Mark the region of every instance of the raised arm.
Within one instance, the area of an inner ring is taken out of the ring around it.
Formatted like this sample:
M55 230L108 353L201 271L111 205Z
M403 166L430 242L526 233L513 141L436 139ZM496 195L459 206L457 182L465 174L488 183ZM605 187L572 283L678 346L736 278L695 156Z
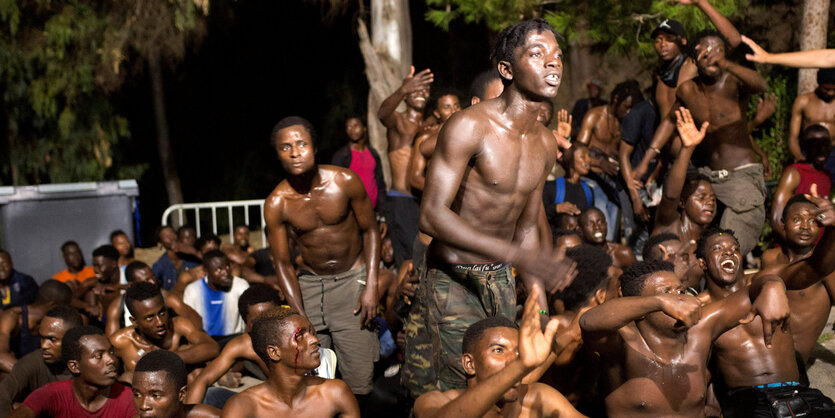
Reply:
M402 85L383 101L378 111L378 116L380 120L386 128L391 129L396 127L397 122L396 109L400 102L404 100L408 94L429 86L433 81L433 75L428 67L415 75L415 67L412 65L410 73L403 81Z
M290 258L289 244L286 225L283 220L283 203L281 198L277 196L270 196L265 204L264 211L265 224L269 230L268 239L270 246L270 252L273 258L279 286L289 305L302 315L306 315L303 307L300 289L297 277Z
M251 343L247 344L249 338L248 334L244 334L236 337L226 344L218 357L211 361L188 386L188 391L186 397L186 404L197 404L202 403L208 386L213 384L229 370L239 358L248 358L252 356L246 356L247 347L251 351Z
M741 40L753 50L754 54L746 54L746 58L750 61L759 63L780 65L801 68L830 68L835 67L835 49L826 49L802 51L782 53L770 53L766 51L748 37L742 35Z
M760 272L753 279L751 285L732 294L717 302L705 306L703 321L710 326L711 339L715 339L724 332L742 323L748 323L757 315L762 317L764 339L767 346L770 347L773 331L782 325L784 328L788 326L789 308L786 292L786 288L779 276L765 272Z
M678 208L689 162L696 146L703 140L709 123L704 121L700 130L696 128L689 110L683 107L675 111L677 129L681 138L682 144L681 150L673 164L663 190L662 200L656 213L655 226L657 227L670 225L679 217Z
M216 357L220 351L217 342L204 331L198 328L188 319L178 317L172 319L173 323L179 334L186 338L189 344L180 346L175 352L184 362L189 365L202 363Z
M787 167L783 172L779 183L774 195L770 216L770 220L773 231L778 234L781 238L785 238L785 232L784 223L782 218L783 210L787 202L793 195L800 183L800 173L793 167Z
M697 323L701 316L701 304L695 297L684 294L665 293L651 296L636 296L615 298L591 309L580 318L580 326L583 332L583 341L590 341L595 340L608 334L615 333L621 328L641 318L650 313L660 311L675 319L680 321L688 328Z
M803 109L808 105L808 96L802 95L795 99L792 108L789 133L788 144L789 149L793 157L797 161L803 161L805 158L802 152L799 141L803 119Z
M180 295L169 293L165 299L166 305L169 307L179 316L189 320L198 329L203 329L203 324L202 317L192 308L188 305L184 303Z
M715 61L719 67L729 72L738 78L746 88L747 92L754 94L763 92L768 89L768 85L765 79L757 71L738 64L719 55L717 50L708 53L717 57Z
M537 301L542 291L536 285L525 303L522 321L519 332L519 356L500 371L465 391L457 398L449 402L443 403L445 398L436 391L422 396L415 402L415 413L418 418L430 417L434 418L449 417L482 417L501 399L502 395L516 383L521 381L524 376L548 358L557 329L558 320L550 320L544 332L540 329L537 311L541 308Z
M626 185L629 196L633 209L634 215L642 222L648 222L650 216L641 199L639 192L641 186L640 181L636 182L633 179L633 173L630 161L631 156L635 147L622 139L619 144L619 161L621 169L621 175Z
M370 326L377 313L377 306L378 302L377 289L378 270L380 262L380 236L372 204L359 177L347 170L343 178L345 189L350 199L351 206L363 239L363 252L365 260L367 275L365 288L358 301L354 314L360 314L361 319L365 326Z
M671 117L673 115L667 115L661 119L660 123L655 131L649 147L646 152L642 160L637 167L633 167L632 176L633 181L641 182L641 178L648 172L650 164L653 158L660 157L661 150L667 143L676 129L675 123Z
M679 0L679 3L684 4L695 4L710 20L713 24L728 42L731 50L735 48L741 43L741 35L732 23L728 19L712 6L708 0Z
M583 119L581 127L576 137L576 141L587 145L590 143L592 131L599 118L599 112L594 112L590 110L586 114Z

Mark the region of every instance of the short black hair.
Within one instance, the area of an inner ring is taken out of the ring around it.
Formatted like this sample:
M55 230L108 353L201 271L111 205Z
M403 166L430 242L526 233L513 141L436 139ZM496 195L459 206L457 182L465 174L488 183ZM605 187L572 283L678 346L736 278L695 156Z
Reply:
M566 250L566 256L577 263L577 279L573 280L566 288L559 292L555 293L553 297L563 301L566 310L576 311L585 306L589 299L597 290L605 287L608 281L608 271L613 262L611 257L602 248L586 244Z
M242 293L238 300L238 309L241 316L245 321L249 307L261 303L270 302L278 306L282 305L279 293L270 285L263 283L252 283L249 288Z
M247 223L238 221L239 222L235 222L234 225L233 230L236 229L240 227L245 227L250 231L252 231L252 227L249 225Z
M805 160L810 163L814 161L817 156L828 156L831 151L831 140L829 130L821 124L813 124L804 129L800 138L800 146L802 151L805 156ZM816 133L825 134L825 137L819 136L810 136Z
M157 242L161 242L161 241L160 237L163 230L169 229L174 233L176 234L176 230L173 226L167 225L162 225L156 228L155 235Z
M134 378L138 372L157 372L162 371L166 372L167 379L173 383L177 390L187 385L187 372L185 363L178 355L173 352L166 350L153 350L142 356L136 364L134 372Z
M690 175L686 176L685 182L682 188L681 198L680 196L681 201L686 201L695 191L700 183L704 182L712 186L708 177L702 174L697 174L695 175Z
M120 255L118 251L114 246L110 245L104 245L95 249L92 254L94 258L101 256L110 259L114 261L118 261Z
M215 258L228 259L227 255L222 251L218 249L214 249L207 252L203 255L203 265L208 268L210 261Z
M518 329L515 323L506 317L500 315L485 318L471 325L465 332L462 343L462 354L468 353L472 354L479 339L483 336L485 331L489 329L502 327L514 329Z
M642 252L642 256L643 260L660 260L662 255L661 251L657 249L658 244L669 241L680 241L680 237L673 233L667 232L669 233L663 233L656 235L650 236L645 243Z
M74 246L80 249L80 247L78 243L76 241L72 240L69 240L65 242L60 247L62 252L65 251L66 248L70 246Z
M69 286L63 283L53 279L50 279L41 284L37 292L36 302L45 303L51 302L60 305L70 304L73 293Z
M265 313L254 322L250 335L252 342L253 350L264 362L268 367L271 362L267 350L267 346L272 345L280 345L283 340L281 333L287 323L287 319L300 313L292 309L283 307L278 307Z
M0 254L4 254L6 255L10 258L11 258L11 254L9 252L2 248L0 248Z
M80 360L82 348L80 341L83 337L91 335L104 335L103 330L91 325L85 325L70 329L66 332L62 340L62 344L61 353L63 361Z
M64 328L68 330L72 328L83 326L83 320L78 310L68 305L58 305L48 310L44 316L47 317L59 319L63 321Z
M574 235L575 235L581 238L578 232L574 230L565 229L561 228L555 228L552 232L552 236L553 242L556 242L558 238L565 236Z
M202 249L206 244L210 242L214 242L219 248L221 244L221 240L216 234L208 233L210 234L205 234L198 238L195 242L195 247L198 251Z
M501 81L501 77L497 69L498 68L491 68L478 74L472 82L470 86L469 94L470 98L477 97L481 100L485 100L486 91L490 83L496 80Z
M807 203L813 206L817 206L812 202L806 198L804 194L799 194L790 198L783 209L782 214L782 218L784 221L787 217L788 212L791 206L800 203Z
M445 87L440 87L442 88L433 89L430 98L429 102L430 108L426 110L430 113L438 109L438 102L442 97L447 96L453 96L457 98L459 102L459 104L463 104L461 96L457 90L453 88Z
M128 282L131 283L135 281L135 276L136 272L143 269L150 268L147 263L137 260L128 264L125 269L125 277ZM161 280L158 278L155 278L159 286Z
M117 236L123 235L127 237L129 236L122 230L115 230L110 233L110 240L112 240Z
M605 213L601 210L595 206L591 206L584 210L583 210L579 216L578 223L582 223L582 219L587 216L591 213L596 211L597 212L602 216L603 216L605 222Z
M317 137L316 131L312 123L306 119L299 116L289 116L280 120L274 127L270 135L270 143L273 148L275 148L279 131L285 128L298 125L302 126L309 134L315 150L316 149Z
M190 230L195 232L195 236L196 234L196 230L193 226L186 224L177 229L176 231L178 238L183 233Z
M647 277L652 274L662 271L674 272L674 266L672 262L657 260L644 260L632 264L620 277L620 285L622 294L626 297L631 296L640 296L644 288Z
M151 299L158 297L163 298L160 289L156 285L146 282L135 282L130 285L126 291L125 296L125 305L132 316L135 315L134 308L135 303Z
M534 32L538 33L546 31L553 33L559 42L562 37L548 22L541 18L536 18L518 22L506 28L499 34L491 54L491 60L495 62L506 61L512 64L515 62L515 53L516 49L524 44L526 37L530 32ZM502 78L503 85L508 85L512 81Z
M615 107L631 96L633 104L634 105L645 100L641 91L640 85L635 79L628 79L616 85L611 94L611 99L612 103Z
M706 250L707 240L714 235L718 235L727 234L733 237L735 241L739 242L732 230L719 228L719 227L712 226L705 229L702 233L697 241L697 245L695 253L696 257L700 259L705 259L706 255Z

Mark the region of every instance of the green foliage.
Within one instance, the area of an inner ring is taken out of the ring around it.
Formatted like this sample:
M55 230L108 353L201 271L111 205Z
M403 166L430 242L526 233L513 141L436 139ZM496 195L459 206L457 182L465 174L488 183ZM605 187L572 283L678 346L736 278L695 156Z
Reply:
M784 74L767 75L769 90L766 94L773 93L777 98L777 105L774 115L759 129L753 133L755 140L768 157L772 172L771 179L776 180L780 178L784 166L791 162L792 158L787 145L787 137L791 114L791 109L796 93L796 87ZM754 96L749 103L748 115L749 121L756 112L758 98Z

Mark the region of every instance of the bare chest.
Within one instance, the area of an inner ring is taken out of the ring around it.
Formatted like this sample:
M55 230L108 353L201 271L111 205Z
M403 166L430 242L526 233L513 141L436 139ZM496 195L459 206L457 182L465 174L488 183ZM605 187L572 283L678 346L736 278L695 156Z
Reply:
M298 236L319 228L343 223L350 213L349 198L344 192L335 188L328 188L323 190L314 190L304 195L298 195L286 200L284 211L286 222Z
M527 194L537 188L544 178L550 157L548 151L540 138L522 138L518 140L510 140L493 137L486 138L482 149L470 163L473 167L478 181L485 187L501 193L517 193ZM468 177L474 175L470 173Z

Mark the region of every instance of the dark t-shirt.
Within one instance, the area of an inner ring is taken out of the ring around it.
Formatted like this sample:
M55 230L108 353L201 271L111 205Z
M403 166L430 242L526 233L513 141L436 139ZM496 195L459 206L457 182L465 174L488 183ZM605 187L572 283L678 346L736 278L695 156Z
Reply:
M557 227L559 220L559 214L556 213L556 181L546 181L543 190L543 202L547 218L553 230ZM565 193L563 201L573 203L581 212L589 208L587 196L581 184L573 184L567 181L565 183Z
M107 401L99 410L92 412L83 408L75 396L72 387L72 379L50 383L34 392L26 398L23 404L32 410L36 416L49 416L59 418L91 417L96 418L131 418L137 414L133 401L133 395L131 389L119 383L114 383L111 387L111 391Z
M260 275L265 276L273 276L277 274L271 257L270 256L270 248L268 247L253 251L249 256L255 260L254 271ZM291 255L291 262L295 261Z
M649 101L645 100L633 106L629 112L624 118L622 124L622 139L635 148L630 158L630 163L633 168L640 163L649 148L655 129L655 123L656 117L655 110Z
M8 376L0 384L0 417L8 415L14 402L22 402L28 395L46 384L57 381L71 379L71 375L62 364L49 367L42 359L42 350L38 349L24 356L16 363Z

